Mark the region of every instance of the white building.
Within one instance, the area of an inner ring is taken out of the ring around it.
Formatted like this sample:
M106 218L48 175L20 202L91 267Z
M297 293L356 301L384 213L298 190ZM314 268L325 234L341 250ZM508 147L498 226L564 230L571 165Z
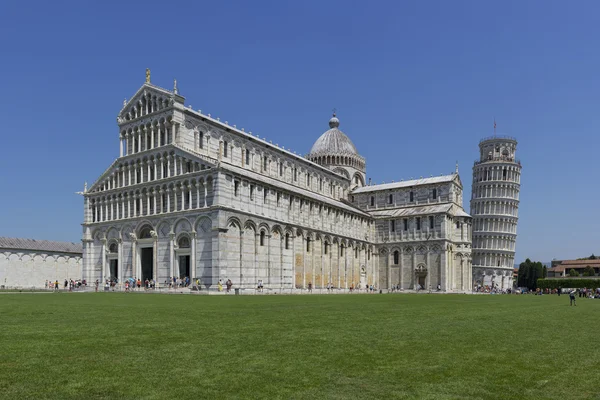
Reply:
M176 87L171 91L152 85L147 74L147 81L123 107L118 116L120 155L84 194L85 217L83 226L84 274L87 280L137 277L155 279L162 284L172 276L199 278L205 286L212 287L220 280L231 279L236 287L253 288L261 280L266 288L289 288L324 287L329 283L341 289L371 284L384 289L396 284L410 290L419 284L450 291L467 290L471 285L470 235L471 219L462 208L462 185L457 174L390 184L365 186L366 164L350 140L339 128L340 121L334 116L329 122L330 129L318 138L307 157L299 156L277 145L186 106Z
M512 288L513 284L514 259L516 243L521 170L521 162L515 158L517 143L515 138L494 136L480 140L480 159L474 163L473 174L472 194L470 206L470 211L473 216L473 283L477 285L496 287L503 289Z
M82 278L82 248L81 243L72 243L41 240L12 238L0 237L0 286L7 288L28 288L35 287L40 288L44 287L46 281L59 281L62 287L64 280L76 280Z

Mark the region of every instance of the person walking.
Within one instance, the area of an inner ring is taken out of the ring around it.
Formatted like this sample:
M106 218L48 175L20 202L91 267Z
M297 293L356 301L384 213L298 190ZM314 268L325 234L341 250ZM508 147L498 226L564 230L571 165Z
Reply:
M574 290L572 290L569 295L570 299L570 304L571 306L575 305L576 307L576 297L575 295L576 291Z

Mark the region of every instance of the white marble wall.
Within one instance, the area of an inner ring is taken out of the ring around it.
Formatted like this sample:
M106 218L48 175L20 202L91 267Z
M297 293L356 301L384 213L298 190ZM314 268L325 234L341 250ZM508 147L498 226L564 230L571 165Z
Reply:
M59 281L62 287L65 279L71 279L76 280L82 278L82 255L38 252L29 250L0 250L0 285L7 287L19 287L28 288L32 287L43 288L46 280Z

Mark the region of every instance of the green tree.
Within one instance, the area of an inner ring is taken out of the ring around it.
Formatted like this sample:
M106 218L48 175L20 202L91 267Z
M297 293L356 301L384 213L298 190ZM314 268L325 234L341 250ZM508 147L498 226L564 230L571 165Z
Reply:
M527 259L519 265L519 268L517 280L517 285L520 287L526 287L531 290L535 290L537 287L537 280L543 278L547 276L547 270L544 265L540 262L533 262L529 259Z
M595 276L595 273L594 268L588 265L585 269L583 273L583 276Z
M589 260L594 260L598 258L592 253L592 254L589 258Z
M574 277L580 276L579 275L579 273L574 269L570 269L569 274L569 276Z

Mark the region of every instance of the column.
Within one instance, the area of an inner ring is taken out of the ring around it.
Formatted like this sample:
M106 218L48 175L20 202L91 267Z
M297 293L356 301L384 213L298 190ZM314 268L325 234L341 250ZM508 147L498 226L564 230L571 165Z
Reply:
M400 289L403 290L404 288L403 269L404 271L403 254L403 248L401 247L399 251L399 271Z
M132 234L132 266L131 271L132 277L136 278L140 276L137 275L137 250L136 246L137 242L136 236Z
M153 239L153 261L152 259L153 267L153 279L155 282L155 284L158 283L158 236L156 232L152 230L151 234Z
M153 191L153 199L154 197L153 206L153 214L156 215L157 213L157 208L158 196L158 192L155 188Z
M194 284L195 286L195 282L197 274L196 267L197 269L196 262L196 238L197 234L196 231L192 231L191 233L190 231L191 241L191 253L190 260L191 264L190 273L190 279L193 287Z
M102 239L101 242L102 242L101 253L102 272L101 273L101 283L104 284L104 282L107 276L107 272L106 267L107 269L106 256L106 239Z
M432 270L430 262L430 249L427 249L426 259L427 267L428 270L426 282L427 288L428 290L431 289L431 276Z
M196 208L200 208L200 181L196 181L196 190L197 194L196 203Z
M203 185L204 189L204 200L203 200L204 202L203 207L207 207L207 188L206 181Z
M391 266L393 262L393 251L390 250L388 253L387 260L387 286L388 292L391 288Z
M146 210L146 214L144 215L149 215L150 213L150 196L147 190L146 195L146 201L147 205Z
M189 200L188 205L188 209L192 209L193 208L192 195L192 186L190 185L187 186L188 192L188 198Z
M167 199L167 212L169 212L171 211L170 202L170 189L168 188L166 189Z
M123 157L123 138L120 136L119 140L120 144L120 157Z
M155 132L154 129L154 125L151 125L150 129L151 135L151 148L153 149L155 147L154 144L154 136Z
M164 203L163 194L166 192L162 189L159 189L160 202L160 206L159 213L163 213L164 207Z
M348 261L347 263L348 255L348 249L351 247L347 246L349 247L345 248L344 257L344 274L345 280L344 278L345 284L345 289L348 289Z
M133 211L134 217L137 216L137 199L140 197L136 194L134 194L133 199Z
M117 277L119 285L119 287L122 287L123 271L123 258L122 254L123 250L122 243L122 239L118 239L118 272Z
M172 142L173 144L177 141L175 139L176 131L176 126L175 122L171 122L172 134Z
M171 177L171 160L172 156L170 155L168 155L167 158L167 177Z
M170 250L169 261L169 268L171 280L174 275L174 240L175 234L170 232L169 236L170 236L169 246Z
M323 286L324 264L323 262L324 258L324 245L325 241L323 237L322 237L320 242L321 242L320 262L321 267L320 274L320 287L322 290ZM314 276L313 274L313 278L314 280Z
M416 249L413 248L413 255L411 271L411 287L414 289L412 290L416 289L415 275L416 261Z

